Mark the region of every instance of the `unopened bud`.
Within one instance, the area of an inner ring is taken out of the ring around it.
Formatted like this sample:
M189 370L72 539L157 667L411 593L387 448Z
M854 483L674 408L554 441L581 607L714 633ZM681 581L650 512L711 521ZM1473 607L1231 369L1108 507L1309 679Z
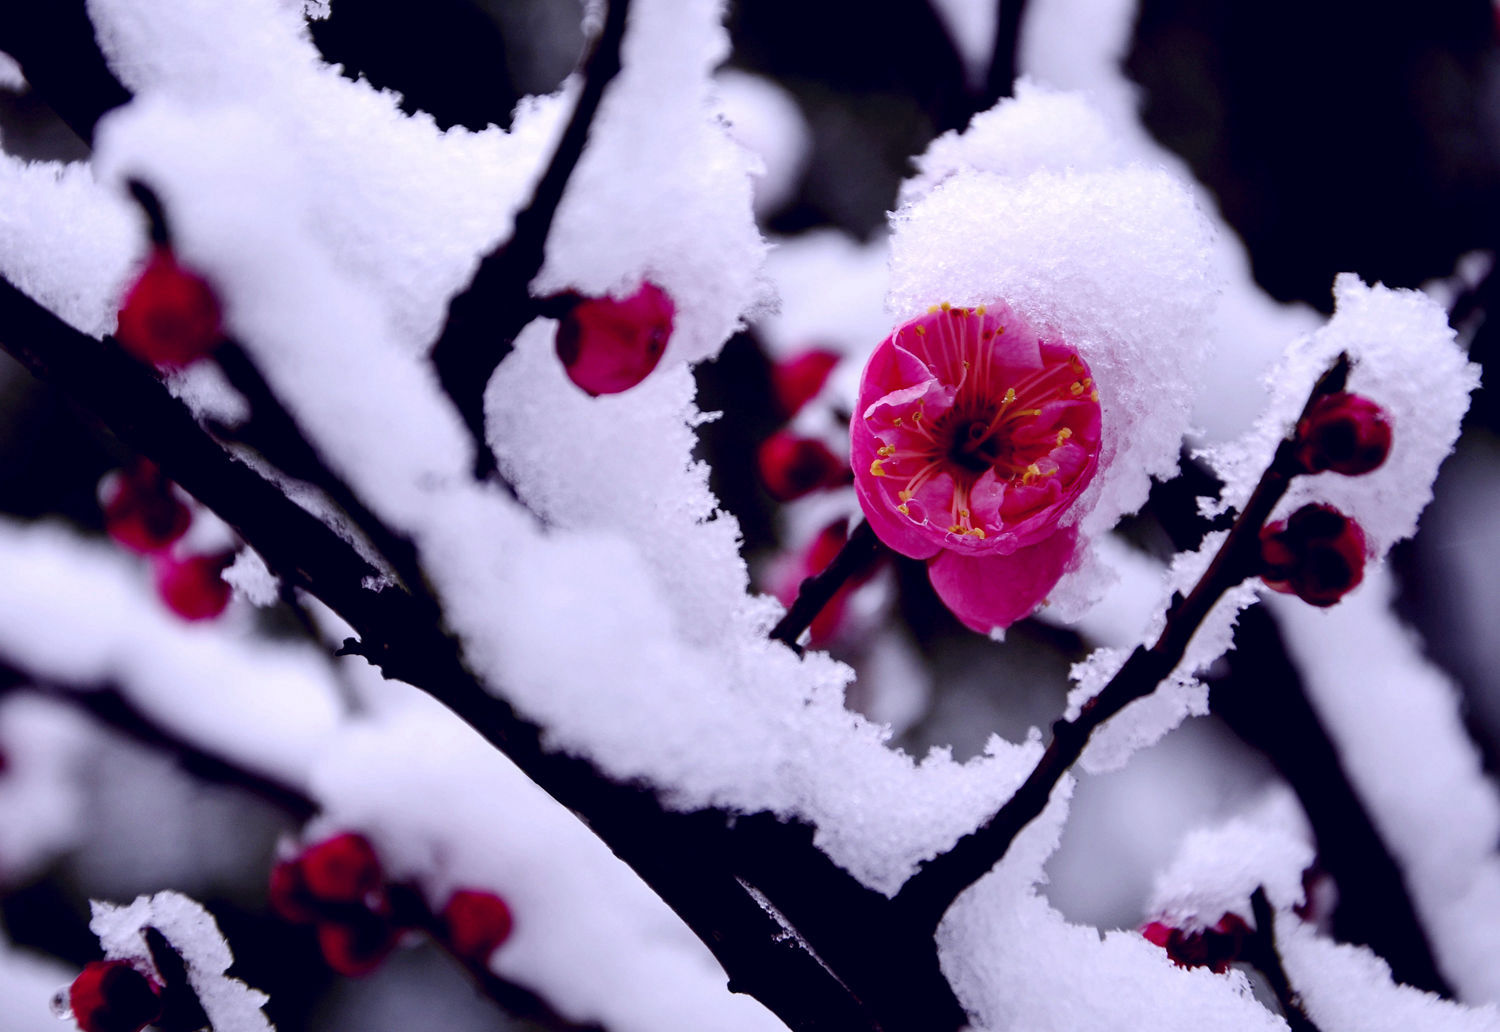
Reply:
M1274 590L1295 595L1312 605L1326 607L1334 605L1362 581L1366 554L1365 536L1358 524L1330 506L1309 504L1301 508L1286 521L1269 524L1260 533L1262 578Z
M1384 410L1374 402L1360 395L1341 392L1320 398L1298 423L1296 433L1296 457L1307 472L1315 473L1327 470L1350 476L1368 473L1382 465L1388 456L1392 440L1392 431Z

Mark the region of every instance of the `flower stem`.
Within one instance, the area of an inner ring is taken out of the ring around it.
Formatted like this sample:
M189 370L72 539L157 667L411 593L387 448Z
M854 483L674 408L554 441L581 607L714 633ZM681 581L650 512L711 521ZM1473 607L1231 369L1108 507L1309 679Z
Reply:
M1151 694L1181 661L1195 632L1224 592L1256 573L1259 562L1259 532L1298 471L1290 439L1284 440L1205 573L1186 598L1177 597L1167 614L1165 629L1152 647L1138 646L1107 685L1072 719L1059 719L1053 726L1053 738L1019 790L987 821L945 853L924 864L897 894L896 903L923 927L935 928L956 897L1003 859L1016 836L1044 810L1056 785L1082 754L1093 731L1132 702ZM1318 398L1342 390L1350 364L1343 354L1314 386L1304 411Z
M1253 935L1248 938L1242 951L1242 958L1259 970L1278 1000L1284 1017L1293 1032L1319 1032L1318 1028L1303 1010L1300 998L1291 985L1277 949L1274 927L1275 917L1263 887L1257 887L1251 898L1255 927Z
M869 568L885 550L868 521L862 521L856 526L843 546L826 568L804 580L792 605L771 631L768 637L782 642L800 654L802 650L797 641L842 586L852 578Z

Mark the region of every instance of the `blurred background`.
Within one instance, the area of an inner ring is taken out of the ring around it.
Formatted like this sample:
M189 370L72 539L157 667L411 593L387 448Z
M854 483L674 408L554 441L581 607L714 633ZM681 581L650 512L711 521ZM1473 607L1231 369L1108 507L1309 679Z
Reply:
M1476 361L1488 367L1496 344L1496 284L1485 272L1500 229L1500 83L1495 10L1486 0L1381 7L1346 0L1142 0L1123 62L1147 130L1191 167L1248 250L1256 283L1274 299L1327 313L1333 275L1346 270L1402 288L1437 282ZM975 4L898 0L864 6L820 0L758 0L729 6L733 49L722 82L730 130L765 157L756 210L786 275L840 261L841 279L822 286L848 306L849 327L877 339L888 326L879 304L886 220L914 155L997 99L983 74L995 17ZM85 902L175 887L209 904L237 952L236 973L272 996L267 1011L280 1029L404 1029L419 1019L451 1028L506 1027L445 957L430 948L401 953L366 980L348 983L327 973L311 940L267 914L264 885L277 837L297 827L286 815L232 789L205 787L159 755L94 726L56 732L88 736L70 771L86 834L38 871L0 875L0 918L10 939L78 965L96 955ZM1083 781L1062 850L1052 861L1050 900L1070 917L1109 928L1139 925L1152 877L1188 828L1248 805L1296 753L1318 747L1317 730L1274 708L1272 687L1294 696L1296 673L1264 613L1244 617L1237 650L1214 672L1214 717L1192 721L1117 775ZM700 431L716 494L743 529L745 554L762 591L784 592L833 553L853 507L839 448L840 341L821 338L790 301L780 319L749 327L698 372L701 409L724 413ZM1069 670L1093 645L1071 630L1026 620L996 644L963 629L931 594L922 564L896 560L879 567L817 630L820 642L862 672L850 704L894 725L896 744L917 755L945 746L961 759L980 752L992 731L1016 741L1062 712ZM572 0L428 0L336 0L311 32L324 56L450 126L506 125L519 97L556 90L582 53L581 6ZM1462 690L1469 727L1492 773L1500 753L1500 589L1491 573L1500 542L1500 405L1487 387L1477 395L1457 453L1446 465L1418 537L1395 553L1400 610ZM0 514L16 520L54 519L102 536L98 481L132 457L76 410L0 354ZM0 87L0 143L10 153L41 161L87 161L88 149L23 82ZM1164 560L1203 534L1192 499L1214 489L1207 475L1191 467L1121 531L1136 549ZM0 723L0 758L16 748L5 733L37 735L52 717ZM777 433L821 442L829 453L765 450ZM258 617L271 635L301 634L295 620L272 609ZM1234 704L1254 690L1267 702L1260 709Z

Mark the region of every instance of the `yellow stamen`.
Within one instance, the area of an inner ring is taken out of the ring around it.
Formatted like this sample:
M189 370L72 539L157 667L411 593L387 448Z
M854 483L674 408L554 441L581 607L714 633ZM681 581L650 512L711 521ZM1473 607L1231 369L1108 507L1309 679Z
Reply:
M985 314L986 310L986 306L981 305L974 309L974 314L981 316Z
M1090 393L1090 401L1097 403L1099 400L1099 393L1096 389Z
M1008 405L1015 402L1017 395L1014 388L1008 388L1003 400L1003 404Z
M936 313L941 310L939 305L932 305L927 309L927 313L930 314Z
M1031 416L1040 415L1042 410L1039 408L1034 408L1020 411L1015 415L1022 416Z
M955 534L961 534L965 533L963 529L959 525L955 524L948 527L948 533Z
M1072 430L1065 427L1058 431L1056 442L1059 446L1072 436Z
M870 473L874 476L879 477L887 475L882 466L882 462L879 458L871 462Z
M900 417L895 417L893 421L893 426L899 427L903 425L903 419Z
M976 527L969 532L974 536L980 539L984 539L986 535L985 531L981 528Z
M910 500L913 496L913 492L909 489L903 489L898 493L898 497L903 503Z
M941 310L945 312L951 309L950 303L946 302L942 302L940 306Z
M894 446L887 445L877 449L877 455L883 458L886 458L894 455L896 450Z
M910 514L909 508L906 504L898 505L897 509L901 514L909 516Z
M927 329L923 326L919 325L914 328L916 333L920 335L925 335Z
M1074 381L1069 388L1071 394L1076 397L1082 394L1085 388L1085 384L1081 381Z

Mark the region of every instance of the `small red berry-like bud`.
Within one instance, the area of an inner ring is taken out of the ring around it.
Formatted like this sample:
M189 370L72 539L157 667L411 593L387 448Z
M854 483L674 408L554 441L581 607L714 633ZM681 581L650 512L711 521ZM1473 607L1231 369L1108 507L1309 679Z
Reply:
M783 430L764 440L758 452L758 462L761 478L769 494L778 501L790 501L819 489L849 482L853 479L847 462L834 455L828 447L816 439L799 437Z
M1165 950L1174 963L1182 967L1207 967L1217 973L1224 973L1241 954L1249 929L1243 920L1234 914L1225 914L1213 927L1187 932L1160 921L1153 921L1141 927L1141 934L1149 941Z
M151 461L141 460L121 472L106 484L103 510L106 530L113 539L135 552L149 555L163 551L186 532L191 522L191 513L185 504L173 493L171 483Z
M459 889L454 892L443 909L441 919L444 939L450 950L459 958L471 964L482 965L486 963L492 951L507 939L513 929L513 919L509 906L498 896L485 890Z
M309 892L318 899L329 902L358 902L381 888L383 876L377 855L368 840L356 833L343 833L307 848L300 858L302 877Z
M192 556L180 559L162 555L156 560L156 584L159 595L172 611L183 620L194 621L216 618L228 607L232 592L230 585L222 579L222 573L234 558L232 553Z
M1314 473L1328 470L1351 476L1368 473L1382 465L1390 452L1392 431L1384 410L1374 402L1360 395L1340 392L1320 398L1299 422L1296 431L1296 458L1306 471Z
M201 277L181 267L169 248L157 247L137 280L124 295L118 317L117 338L126 351L138 358L158 365L184 365L209 353L222 338L220 305L212 289Z
M270 876L268 890L268 902L272 910L284 920L297 924L313 923L318 917L318 901L307 886L300 859L278 861L273 867Z
M68 994L68 1005L79 1028L84 1032L137 1032L159 1018L161 1012L160 991L153 981L125 961L97 961L87 964L71 985Z
M1362 582L1366 551L1365 537L1359 525L1334 508L1323 505L1308 505L1301 508L1286 521L1269 524L1261 530L1261 577L1273 590L1296 595L1310 604L1321 607L1332 606Z
M822 390L830 373L841 358L835 353L823 350L811 350L773 366L771 372L772 386L784 417L789 419Z
M669 296L655 284L645 283L629 298L589 298L578 302L562 319L556 335L556 351L572 382L591 395L619 393L639 384L657 365L672 333L675 308Z
M386 916L364 908L357 908L338 920L322 921L317 928L317 938L326 963L336 973L349 977L360 977L373 971L393 950L400 932Z

